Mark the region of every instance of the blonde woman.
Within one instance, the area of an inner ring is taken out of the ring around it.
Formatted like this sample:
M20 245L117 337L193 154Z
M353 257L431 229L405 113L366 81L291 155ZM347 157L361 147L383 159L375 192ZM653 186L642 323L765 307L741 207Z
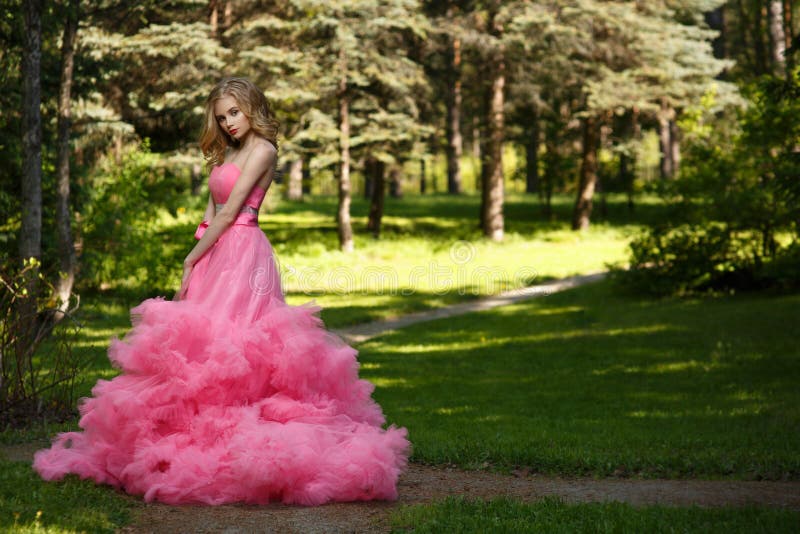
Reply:
M204 219L194 236L198 241L185 259L181 286L172 301L156 296L131 309L132 329L123 340L112 338L108 357L123 372L110 381L100 380L80 406L82 431L58 434L51 448L35 453L34 468L47 480L59 479L69 472L165 503L265 503L273 501L311 505L327 502L397 498L397 478L405 467L410 447L404 428L381 428L385 421L380 407L372 399L373 384L358 378L357 351L323 328L316 305L290 306L285 303L272 247L257 223L258 210L272 181L276 169L278 123L263 93L246 78L223 78L208 96L200 146L211 168L209 179L210 196Z

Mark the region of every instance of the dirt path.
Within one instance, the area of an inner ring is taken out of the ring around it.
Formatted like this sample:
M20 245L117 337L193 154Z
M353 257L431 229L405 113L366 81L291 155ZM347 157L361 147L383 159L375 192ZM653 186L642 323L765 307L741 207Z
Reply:
M546 496L558 496L569 502L621 501L636 506L655 504L674 506L696 505L706 507L756 505L777 507L800 511L800 482L683 480L611 478L605 479L548 477L521 472L516 476L412 464L400 480L398 487L400 496L397 502L339 503L311 508L276 504L264 506L230 505L213 507L203 506L172 506L156 503L146 504L139 509L132 525L122 530L127 533L223 533L278 532L282 533L385 532L389 530L388 517L397 506L427 503L453 494L472 498L512 497L524 501L533 501ZM30 462L34 451L47 444L38 442L20 445L0 447L0 454L10 460Z
M707 507L754 504L787 508L800 511L800 482L757 482L692 480L574 479L545 477L530 475L517 477L484 472L470 472L454 469L412 465L402 477L398 486L400 497L395 503L340 503L310 508L283 505L255 506L223 506L219 507L148 505L142 509L134 524L123 531L130 533L194 532L201 533L221 532L228 533L262 532L299 533L385 532L389 530L388 518L394 508L408 504L422 504L451 495L462 495L469 498L490 498L503 495L530 502L546 496L559 496L569 502L597 502L607 500L621 501L637 506L655 504L682 506L697 505Z
M606 276L608 272L599 272L590 274L573 276L506 292L493 296L416 313L407 314L397 318L361 324L333 331L350 344L362 342L381 334L417 323L460 315L506 305L525 300L549 295L553 293L601 280Z

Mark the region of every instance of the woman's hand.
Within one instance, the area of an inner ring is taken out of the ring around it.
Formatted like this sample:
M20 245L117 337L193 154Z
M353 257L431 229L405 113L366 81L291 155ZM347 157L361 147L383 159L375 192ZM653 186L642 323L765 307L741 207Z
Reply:
M182 278L181 285L178 295L178 300L183 300L183 299L188 288L188 281L190 277L191 273L193 269L193 264L189 262L184 262L183 269L183 274Z

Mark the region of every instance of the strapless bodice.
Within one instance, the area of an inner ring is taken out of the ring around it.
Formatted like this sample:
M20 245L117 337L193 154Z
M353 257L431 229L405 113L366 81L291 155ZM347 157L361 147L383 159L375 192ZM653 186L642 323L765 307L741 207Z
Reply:
M228 198L241 171L234 163L224 163L213 168L209 176L209 187L215 204L221 204L227 202ZM250 206L258 210L265 196L266 191L256 184L252 189L244 204L246 206Z

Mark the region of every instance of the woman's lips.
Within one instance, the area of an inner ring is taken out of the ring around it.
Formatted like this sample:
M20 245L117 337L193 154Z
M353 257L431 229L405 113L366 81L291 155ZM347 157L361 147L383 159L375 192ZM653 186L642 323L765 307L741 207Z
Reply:
M235 129L231 129L233 130L229 130L230 135L236 135L234 134L238 131Z

